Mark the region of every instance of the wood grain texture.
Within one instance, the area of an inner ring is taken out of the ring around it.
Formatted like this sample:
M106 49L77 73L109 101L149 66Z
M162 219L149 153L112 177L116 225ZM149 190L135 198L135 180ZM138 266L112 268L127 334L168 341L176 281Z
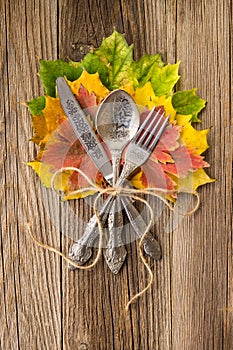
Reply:
M1 139L0 186L1 229L0 244L0 349L129 350L229 350L233 348L233 286L231 201L232 159L232 1L205 0L201 1L163 0L126 1L112 0L51 0L8 0L0 2L0 41L0 86L0 135ZM33 244L26 231L26 224L30 221L34 233L44 241L67 253L72 235L83 231L83 223L77 221L76 215L87 221L92 212L85 200L60 204L58 198L40 186L39 181L24 163L34 158L35 149L29 141L32 131L29 114L22 103L44 92L37 74L39 68L38 57L45 59L70 58L76 60L81 59L91 46L100 45L103 37L111 34L113 27L125 34L128 43L134 43L135 59L147 52L151 54L161 52L164 61L173 63L181 59L179 89L189 89L197 86L199 95L207 100L208 104L201 116L203 121L199 128L212 127L208 139L211 148L206 152L206 159L211 165L208 174L217 179L216 183L205 186L199 190L202 203L197 213L191 217L184 219L175 231L167 233L165 228L168 224L168 212L164 212L154 230L163 248L163 259L156 263L150 262L154 275L153 287L132 306L128 314L123 310L127 301L147 284L148 275L140 260L136 242L127 246L128 253L127 261L119 275L113 276L102 259L92 271L68 271L66 263L52 253L45 252Z
M0 315L1 323L1 349L51 349L59 348L61 343L61 330L60 259L45 252L35 246L29 238L26 229L27 222L31 223L33 231L39 236L56 246L60 247L60 234L59 229L54 228L49 217L52 213L47 212L45 205L42 201L42 192L38 181L24 163L34 158L34 147L28 141L32 134L30 117L26 108L21 104L42 92L37 74L38 70L38 56L50 59L57 58L57 15L55 2L39 2L17 1L1 2L1 144L1 258L1 311ZM53 206L58 215L59 202L57 198Z

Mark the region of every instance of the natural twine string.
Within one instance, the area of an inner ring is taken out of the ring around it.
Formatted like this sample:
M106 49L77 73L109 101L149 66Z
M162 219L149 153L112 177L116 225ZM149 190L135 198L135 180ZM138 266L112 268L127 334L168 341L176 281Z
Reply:
M90 186L74 191L69 192L68 195L73 195L95 190L98 194L95 199L93 206L99 229L99 242L97 255L93 262L89 265L84 266L80 266L57 249L40 241L33 235L30 224L27 225L28 231L33 241L39 246L47 250L54 252L60 256L71 265L79 269L85 270L89 270L96 265L100 258L102 250L103 230L100 217L97 208L100 197L105 193L112 196L129 196L133 199L138 200L146 205L150 214L149 222L143 234L140 239L139 246L140 257L149 274L150 279L146 287L131 298L125 307L128 312L130 304L146 292L151 286L153 282L153 273L143 254L142 247L142 243L144 238L150 229L153 223L153 210L149 203L137 194L147 194L158 198L173 212L179 213L167 200L158 193L170 194L175 192L173 190L169 191L169 190L158 188L136 189L125 188L120 186L118 187L109 187L104 189L97 185L81 170L75 167L63 167L55 172L51 180L51 186L54 191L61 196L63 195L61 191L56 190L55 185L55 180L57 176L65 171L75 171L77 172L86 179ZM198 209L200 202L199 194L195 191L182 190L180 192L194 195L197 199L197 203L192 210L186 213L180 213L181 215L186 216L193 214Z

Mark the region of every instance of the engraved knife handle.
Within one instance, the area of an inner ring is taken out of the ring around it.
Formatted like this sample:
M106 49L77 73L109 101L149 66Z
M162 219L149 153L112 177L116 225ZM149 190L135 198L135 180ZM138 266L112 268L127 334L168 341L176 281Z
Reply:
M96 215L93 215L89 221L86 227L83 235L77 242L73 243L70 249L69 255L70 259L74 260L77 263L81 265L85 264L92 256L92 247L94 246L94 242L99 236L98 224ZM112 203L113 197L109 196L106 200L103 205L100 209L99 214L102 224L106 222L108 214L108 209ZM69 268L72 269L76 269L70 263Z

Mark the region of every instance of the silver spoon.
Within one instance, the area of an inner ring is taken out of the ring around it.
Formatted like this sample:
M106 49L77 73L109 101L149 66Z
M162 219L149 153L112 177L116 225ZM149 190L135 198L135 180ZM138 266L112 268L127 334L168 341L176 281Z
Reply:
M122 90L115 90L105 98L98 111L96 117L96 126L99 134L111 152L113 169L113 184L114 186L118 178L120 162L122 153L125 147L130 141L138 130L140 120L140 116L137 107L129 94ZM127 253L121 238L123 219L121 204L120 198L116 198L113 202L108 218L109 238L107 247L104 251L104 256L107 263L112 272L116 274L118 273L126 257Z
M115 90L104 99L97 112L96 119L96 126L99 134L111 152L113 169L113 186L115 183L118 175L120 162L122 153L125 147L133 137L137 131L139 126L140 120L139 112L135 103L129 94L122 90Z

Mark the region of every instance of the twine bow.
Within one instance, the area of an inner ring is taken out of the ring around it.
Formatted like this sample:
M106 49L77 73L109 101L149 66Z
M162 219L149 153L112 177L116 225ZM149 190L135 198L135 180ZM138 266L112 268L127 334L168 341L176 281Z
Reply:
M139 244L140 257L150 276L150 280L145 288L130 299L125 308L127 312L131 303L145 293L151 286L153 282L153 273L142 252L142 243L144 238L150 229L153 223L153 210L150 204L142 198L138 196L144 194L151 195L160 199L170 210L174 212L174 207L163 197L158 193L171 194L176 191L157 188L138 189L126 188L121 186L115 187L108 187L104 189L95 183L81 170L75 167L63 167L55 172L51 180L51 186L54 191L61 196L61 192L55 189L55 180L57 176L65 171L75 171L85 178L90 186L84 188L69 192L69 195L74 195L94 190L98 194L94 201L93 208L96 216L99 229L99 240L98 251L95 259L91 264L84 266L80 266L57 249L38 240L32 233L30 224L28 224L28 230L31 237L37 245L45 249L53 252L59 255L71 265L79 269L85 270L89 270L95 266L101 256L103 236L103 230L100 217L97 208L99 200L104 193L112 196L128 196L145 204L149 210L150 218L145 230L140 239ZM198 209L200 202L200 197L196 191L189 191L183 190L179 192L195 195L197 199L197 203L192 210L184 214L180 213L181 215L186 216L190 215Z

